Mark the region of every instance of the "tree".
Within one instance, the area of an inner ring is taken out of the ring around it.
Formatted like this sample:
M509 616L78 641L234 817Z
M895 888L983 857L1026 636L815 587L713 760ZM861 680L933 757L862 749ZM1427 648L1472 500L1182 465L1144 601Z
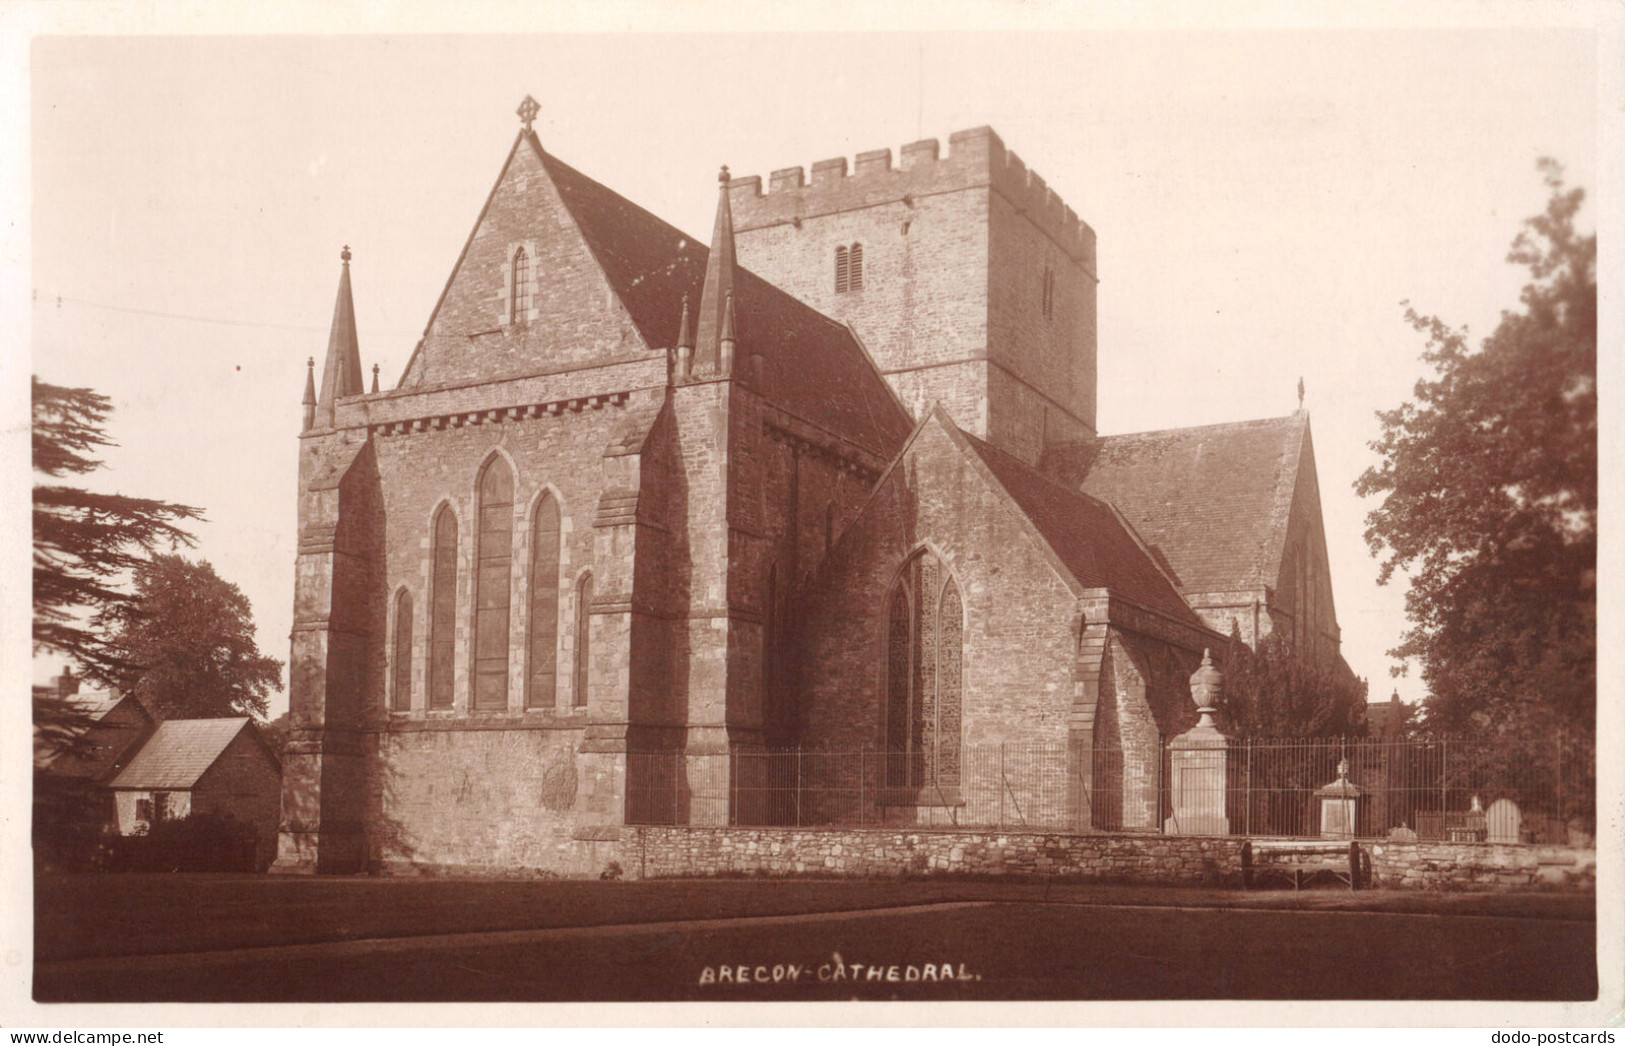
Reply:
M1507 258L1530 269L1518 311L1503 311L1498 327L1473 351L1465 331L1407 307L1406 320L1429 340L1421 358L1437 375L1417 382L1414 401L1378 414L1383 435L1371 445L1382 459L1356 482L1361 496L1383 495L1383 502L1367 516L1366 541L1381 563L1379 582L1408 571L1407 614L1411 624L1393 656L1416 659L1431 693L1424 706L1431 731L1549 737L1555 728L1594 732L1597 467L1596 237L1574 229L1584 190L1565 188L1560 166L1549 159L1539 162L1551 195L1544 213L1526 221Z
M108 630L107 643L125 665L120 685L140 698L162 718L208 718L244 715L265 719L268 694L281 688L281 661L261 654L255 641L250 603L237 586L221 579L207 561L192 562L179 555L157 554L134 570L135 602L117 605L98 615L97 623Z
M1364 716L1368 685L1356 676L1340 658L1331 664L1300 657L1279 633L1266 636L1253 651L1246 646L1233 626L1229 655L1226 660L1220 712L1232 736L1292 738L1358 736L1367 732Z
M188 506L116 494L102 494L67 485L35 483L33 494L33 643L36 651L49 649L71 656L89 676L112 683L126 667L89 620L90 615L129 606L132 595L119 587L126 575L160 547L192 546L193 538L178 526L179 521L203 518L200 510ZM103 428L110 409L108 398L85 388L69 388L43 383L37 377L32 380L32 461L36 472L53 479L92 472L102 464L90 455L96 448L114 445Z

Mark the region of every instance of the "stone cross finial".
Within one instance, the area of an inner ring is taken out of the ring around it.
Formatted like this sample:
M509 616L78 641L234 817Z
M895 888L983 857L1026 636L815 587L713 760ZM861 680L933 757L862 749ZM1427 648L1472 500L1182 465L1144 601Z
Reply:
M1301 412L1303 408L1305 393L1305 385L1302 377L1300 376L1297 386L1298 408Z
M534 120L539 111L540 107L533 97L527 94L516 111L521 120L525 130L530 132Z
M723 164L720 169L718 177L719 183L726 184L730 179L729 165Z

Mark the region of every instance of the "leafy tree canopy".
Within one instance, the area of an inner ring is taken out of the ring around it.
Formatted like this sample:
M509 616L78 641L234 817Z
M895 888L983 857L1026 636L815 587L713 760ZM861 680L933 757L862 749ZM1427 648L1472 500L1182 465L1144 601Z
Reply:
M1229 655L1226 659L1219 711L1231 736L1272 737L1326 737L1363 735L1366 731L1365 712L1367 684L1356 676L1340 658L1328 663L1300 657L1279 632L1265 637L1254 652L1241 639L1238 631L1233 629Z
M206 718L248 715L265 719L269 694L281 689L281 661L261 654L256 645L250 603L237 586L221 579L207 561L192 562L179 555L157 554L134 570L135 602L117 605L98 615L97 623L108 630L107 642L126 666L120 685L140 698L162 718Z
M63 484L37 482L33 490L33 642L36 651L52 650L72 657L89 676L111 683L127 668L107 645L101 631L91 624L89 615L131 605L132 595L120 586L128 574L159 547L191 546L194 540L177 524L188 519L202 519L201 510L187 506L115 494L102 494ZM93 455L97 448L114 445L104 432L110 401L91 389L54 386L35 378L32 383L32 459L35 472L51 480L92 472L102 465Z
M1367 517L1366 542L1381 562L1382 583L1401 570L1411 576L1406 608L1410 626L1393 656L1417 659L1430 692L1424 711L1432 731L1532 735L1559 727L1594 730L1597 467L1597 335L1596 238L1574 228L1584 190L1565 187L1558 163L1540 161L1551 194L1545 212L1526 221L1507 259L1530 270L1519 310L1503 312L1498 328L1474 351L1465 331L1407 307L1406 319L1429 340L1422 357L1436 375L1417 382L1413 401L1379 415L1383 435L1371 445L1382 459L1355 482L1358 494L1384 499Z

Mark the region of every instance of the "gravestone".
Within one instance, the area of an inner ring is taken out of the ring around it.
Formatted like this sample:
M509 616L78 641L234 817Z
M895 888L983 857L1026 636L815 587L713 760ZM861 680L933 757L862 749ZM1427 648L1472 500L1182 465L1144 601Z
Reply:
M1345 758L1339 760L1337 780L1317 790L1316 794L1321 804L1321 836L1331 838L1351 838L1355 835L1357 805L1360 789L1347 779L1350 767L1349 761Z
M1521 841L1521 813L1516 803L1509 799L1501 798L1491 803L1486 813L1487 841L1491 843L1515 843Z

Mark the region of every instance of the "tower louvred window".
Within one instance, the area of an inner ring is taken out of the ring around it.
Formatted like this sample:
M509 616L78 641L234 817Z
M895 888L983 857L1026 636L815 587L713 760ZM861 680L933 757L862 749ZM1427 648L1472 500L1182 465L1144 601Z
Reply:
M531 288L530 263L527 252L522 247L515 252L512 265L512 278L511 299L513 303L512 312L512 320L515 324L524 322L531 307Z
M837 293L861 290L863 286L863 248L861 243L855 243L848 246L837 246L836 251L836 272L835 289Z

